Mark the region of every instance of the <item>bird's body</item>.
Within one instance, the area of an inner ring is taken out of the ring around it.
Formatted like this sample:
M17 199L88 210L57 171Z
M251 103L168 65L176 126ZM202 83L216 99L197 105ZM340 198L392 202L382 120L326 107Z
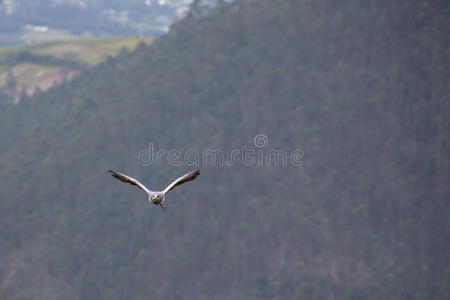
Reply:
M160 205L163 210L165 211L164 203L167 198L166 194L175 187L184 183L195 179L200 174L199 170L193 171L186 174L180 177L167 186L163 191L152 191L147 188L141 183L135 179L124 174L111 170L109 170L113 177L123 182L131 184L139 188L148 194L148 200L155 205Z
M154 204L157 205L158 205L162 202L164 202L166 197L165 196L162 192L154 192L149 195L149 201Z

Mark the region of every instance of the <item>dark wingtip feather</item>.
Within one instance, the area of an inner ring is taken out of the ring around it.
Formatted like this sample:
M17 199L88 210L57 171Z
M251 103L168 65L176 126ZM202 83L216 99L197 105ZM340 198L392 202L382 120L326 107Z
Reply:
M122 181L123 181L120 177L118 173L112 170L108 170L108 172L110 172L113 177Z
M190 176L191 180L195 179L196 177L200 175L200 170L196 170L196 171L191 172Z

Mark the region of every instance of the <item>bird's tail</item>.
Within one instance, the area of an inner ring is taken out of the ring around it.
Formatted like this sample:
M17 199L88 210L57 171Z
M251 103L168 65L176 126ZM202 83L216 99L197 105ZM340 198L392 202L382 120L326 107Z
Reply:
M165 207L163 202L161 202L160 205L164 212L166 212Z

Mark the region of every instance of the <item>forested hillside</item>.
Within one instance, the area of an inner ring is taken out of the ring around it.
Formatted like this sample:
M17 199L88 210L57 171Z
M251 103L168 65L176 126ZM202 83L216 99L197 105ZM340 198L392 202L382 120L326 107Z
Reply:
M445 1L361 1L242 0L232 4L222 3L213 13L203 14L199 6L150 46L140 45L134 52L124 52L64 84L20 102L18 106L0 105L0 296L9 299L447 299L450 293L449 238L450 234L449 187L450 80L449 47L449 4ZM216 149L229 153L244 146L254 149L253 137L264 133L270 140L264 149L300 150L304 153L301 166L246 165L239 161L230 166L200 165L201 177L170 192L166 212L148 203L142 191L108 176L107 169L114 169L138 178L156 190L194 166L172 166L168 163L145 165L139 154L153 145L156 149L203 150Z

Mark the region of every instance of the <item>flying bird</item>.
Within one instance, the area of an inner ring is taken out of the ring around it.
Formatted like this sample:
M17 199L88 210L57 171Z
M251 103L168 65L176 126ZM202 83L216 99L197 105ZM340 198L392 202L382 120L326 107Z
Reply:
M150 190L137 180L124 174L111 170L109 170L113 177L123 182L136 186L148 194L148 200L155 205L160 205L165 213L165 207L164 203L167 198L166 195L167 193L177 186L189 181L193 180L200 175L199 170L193 171L186 174L178 178L168 185L164 190L160 191L152 191Z

